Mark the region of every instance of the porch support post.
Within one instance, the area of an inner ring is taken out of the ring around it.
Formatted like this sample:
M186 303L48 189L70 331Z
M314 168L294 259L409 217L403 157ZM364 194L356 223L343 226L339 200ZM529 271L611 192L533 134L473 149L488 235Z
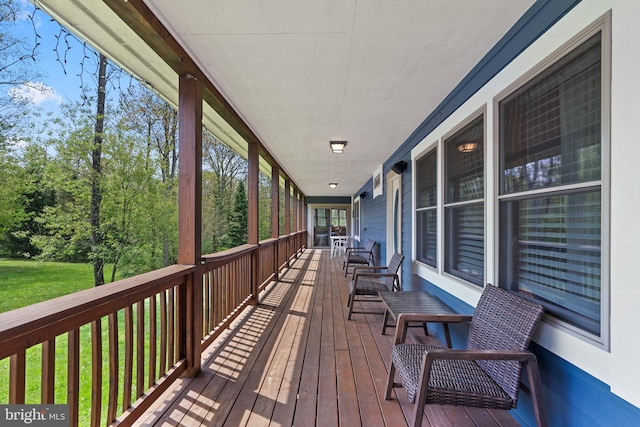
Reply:
M304 239L305 243L304 246L307 247L308 245L308 212L308 208L307 204L306 197L302 197L301 202L302 207L301 216L301 222L302 226L301 229L307 232L305 235Z
M293 207L294 211L292 215L293 219L293 231L297 233L299 229L298 226L299 217L298 219L299 206L299 202L298 197L299 193L297 189L294 188L293 195Z
M298 234L299 228L298 226L299 222L299 200L298 198L299 194L298 190L294 187L293 196L293 211L294 211L292 215L293 219L293 229L296 234L294 240L294 246L296 258L298 258L300 254L299 249L299 238Z
M202 275L200 265L201 256L202 160L202 84L190 75L180 75L179 80L179 161L178 203L178 264L195 265L194 274L188 277L186 287L178 300L183 304L180 311L182 315L181 342L181 355L187 358L187 376L194 376L200 371L202 323Z
M248 183L247 188L248 208L248 243L257 245L259 242L259 226L258 203L258 197L259 187L258 183L259 177L259 148L257 142L249 142L248 147ZM259 247L252 252L251 265L251 288L252 296L250 304L258 304L258 261Z
M284 223L286 239L286 247L287 267L291 266L290 265L291 247L290 241L291 225L291 212L290 205L291 207L290 198L290 181L287 179L285 179L284 198Z
M279 235L279 211L280 207L279 188L279 180L280 172L278 166L272 166L271 187L271 238L276 239L274 250L273 261L275 280L279 280L279 267L278 258L280 244Z

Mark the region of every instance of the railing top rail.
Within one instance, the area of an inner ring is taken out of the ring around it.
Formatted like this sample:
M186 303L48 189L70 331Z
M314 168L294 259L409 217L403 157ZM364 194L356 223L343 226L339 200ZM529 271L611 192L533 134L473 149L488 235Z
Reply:
M188 274L194 271L195 265L174 265L101 286L77 292L0 314L0 360L22 349L43 342L88 323L171 287L179 282Z
M267 239L261 240L259 243L260 246L265 245L273 244L277 242L280 239L276 238L269 238Z
M238 246L230 249L212 254L203 255L202 260L205 264L209 264L214 263L218 265L226 264L242 257L250 253L258 248L258 244L246 244L244 245Z

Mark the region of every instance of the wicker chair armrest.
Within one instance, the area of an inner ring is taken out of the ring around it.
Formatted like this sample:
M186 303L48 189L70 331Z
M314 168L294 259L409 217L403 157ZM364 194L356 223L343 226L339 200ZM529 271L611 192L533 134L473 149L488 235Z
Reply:
M506 350L469 350L465 349L461 350L443 349L431 349L427 352L425 352L425 360L431 362L434 360L506 360L512 361L527 362L535 358L534 354L528 351Z
M350 250L347 247L347 253L366 253L371 254L372 252L372 251L364 249L365 248L354 248Z
M354 267L353 274L365 274L363 273L358 272L358 270L365 270L374 271L381 270L385 270L389 267L385 266L372 266L364 265L360 266L360 265Z
M391 273L373 273L359 272L356 277L357 279L358 277L373 278L394 277L397 277L397 274Z

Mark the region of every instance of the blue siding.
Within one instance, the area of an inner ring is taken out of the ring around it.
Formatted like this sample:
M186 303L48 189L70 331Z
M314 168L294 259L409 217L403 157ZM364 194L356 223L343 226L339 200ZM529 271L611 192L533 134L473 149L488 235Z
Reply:
M402 198L403 202L402 225L402 247L407 260L412 259L412 190L410 153L413 148L485 84L579 2L575 0L539 0L530 9L429 116L422 123L384 164L383 177L388 172L393 164L401 160L407 161L409 165L402 178ZM542 376L544 403L551 426L640 426L640 410L612 393L608 386L570 363L532 342L531 349L538 357ZM370 238L382 243L381 254L385 254L386 226L386 212L385 197L373 200L368 198L362 202L363 239ZM405 262L403 268L404 289L423 289L435 294L458 312L471 313L473 308L430 283L412 274L410 262ZM510 412L522 425L535 425L529 393L522 391L517 409ZM451 325L453 347L460 348L466 345L468 325ZM443 339L442 326L433 323L430 327ZM372 195L372 182L370 179L357 194L364 190Z
M364 199L360 199L361 206L360 210L361 214L360 219L360 239L363 243L368 239L376 240L377 244L374 254L374 263L377 265L384 265L386 261L386 194L373 199L373 185L370 179L367 183L357 194L366 191L367 195Z
M601 426L640 426L640 410L612 393L607 385L532 341L529 349L537 356L542 378L542 395L550 426L592 427ZM518 407L510 412L522 425L535 425L533 410L528 390L521 389ZM473 313L474 308L452 296L431 283L421 280L424 289L435 295L456 311L463 313ZM450 330L453 348L465 348L468 334L468 324L450 324ZM444 332L441 324L429 324L429 329L435 333L441 341L444 341ZM523 382L526 382L526 373L523 373Z

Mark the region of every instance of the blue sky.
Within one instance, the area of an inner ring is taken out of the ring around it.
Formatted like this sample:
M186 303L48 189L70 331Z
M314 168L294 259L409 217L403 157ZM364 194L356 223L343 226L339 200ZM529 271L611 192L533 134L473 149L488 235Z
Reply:
M40 45L37 50L37 57L35 65L40 75L39 80L12 90L15 96L22 96L28 99L32 105L42 108L46 112L55 113L59 111L59 105L64 102L76 101L81 99L81 80L78 75L81 71L80 63L85 54L82 42L72 35L65 31L42 10L37 10L34 15L34 6L26 1L21 0L23 9L26 13L33 14L36 32L39 36ZM22 35L30 44L34 39L34 26L28 19L24 18L16 26L16 35ZM90 73L94 71L96 62L92 54L88 54L90 58L85 60L86 71ZM94 82L85 76L85 83L90 89L94 84Z

